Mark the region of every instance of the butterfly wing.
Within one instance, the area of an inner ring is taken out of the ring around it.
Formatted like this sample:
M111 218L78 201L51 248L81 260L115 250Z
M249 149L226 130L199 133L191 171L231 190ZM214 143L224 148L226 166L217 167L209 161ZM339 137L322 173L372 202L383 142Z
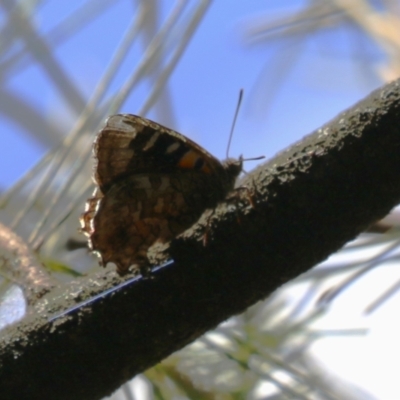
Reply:
M111 116L99 134L94 144L95 168L95 180L98 186L93 197L87 201L85 213L81 217L82 230L89 238L89 247L100 256L103 265L114 261L120 274L125 273L131 265L143 266L148 262L148 251L151 246L168 241L191 226L199 217L206 208L214 207L233 186L234 179L241 169L228 174L227 170L218 160L192 141L176 132L146 119L137 116L125 114Z
M103 193L107 192L111 185L131 175L150 172L165 173L174 172L178 169L189 170L195 170L210 176L219 176L223 171L221 163L205 150L189 139L178 133L154 122L141 117L129 114L120 114L109 117L104 128L100 132L94 144L94 156L97 161L95 168L95 180Z
M127 178L114 184L104 196L99 189L95 193L94 197L88 200L85 212L81 218L82 230L89 238L89 246L100 258L103 265L112 262L116 264L119 272L123 275L133 265L139 267L148 264L148 250L153 245L167 242L191 226L199 217L205 209L203 193L212 191L215 187L200 172L179 172L168 174L138 174Z

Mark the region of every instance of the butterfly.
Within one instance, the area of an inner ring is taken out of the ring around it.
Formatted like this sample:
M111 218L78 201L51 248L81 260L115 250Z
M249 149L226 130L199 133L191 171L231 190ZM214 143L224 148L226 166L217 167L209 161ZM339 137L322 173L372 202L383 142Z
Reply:
M232 191L236 180L242 170L242 159L229 159L221 162L201 147L183 135L145 118L129 114L120 114L110 116L96 137L93 148L95 166L94 179L96 187L92 197L87 200L85 211L80 218L82 232L88 237L89 248L99 256L102 265L112 262L117 266L117 270L122 276L131 268L141 268L148 264L148 251L154 244L167 242L193 225L206 209L212 209Z

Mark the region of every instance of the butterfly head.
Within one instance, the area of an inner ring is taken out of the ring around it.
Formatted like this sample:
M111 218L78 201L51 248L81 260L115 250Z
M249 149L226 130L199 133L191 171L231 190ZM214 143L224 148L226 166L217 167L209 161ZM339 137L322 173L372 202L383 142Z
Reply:
M243 170L243 162L246 161L260 160L265 158L265 156L256 157L252 158L243 158L243 156L241 156L237 159L231 158L226 159L222 164L224 169L226 172L226 179L228 183L227 187L228 186L232 189L234 186L237 178Z
M238 159L230 158L226 159L222 164L224 169L226 173L226 180L230 190L233 189L236 180L238 176L239 176L243 169L243 158L241 155Z

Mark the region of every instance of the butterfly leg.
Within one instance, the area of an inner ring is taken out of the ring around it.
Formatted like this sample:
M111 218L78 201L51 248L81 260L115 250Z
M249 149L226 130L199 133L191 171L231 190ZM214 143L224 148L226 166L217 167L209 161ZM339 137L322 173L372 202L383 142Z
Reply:
M256 192L254 188L254 186L251 190L248 186L241 186L235 189L236 190L240 192L241 191L245 192L245 194L249 204L250 204L251 208L256 209L256 200L255 196Z
M235 206L236 216L238 224L241 225L241 221L239 212L239 208L238 206L241 199L241 193L245 192L244 193L245 198L252 209L256 210L256 192L254 188L250 188L247 186L242 186L235 188L228 196L226 200Z
M210 236L210 232L211 224L210 226L211 219L213 216L215 212L215 209L211 209L209 214L207 217L205 230L203 234L202 241L204 247L205 247L209 244Z

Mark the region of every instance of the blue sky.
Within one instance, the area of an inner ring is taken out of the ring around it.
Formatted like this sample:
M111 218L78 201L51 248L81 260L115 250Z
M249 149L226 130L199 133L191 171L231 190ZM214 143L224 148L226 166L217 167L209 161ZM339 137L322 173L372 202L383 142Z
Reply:
M306 40L274 41L251 46L246 39L246 32L257 22L264 18L271 18L279 12L286 11L293 1L273 1L266 3L254 0L243 2L230 2L226 0L212 3L168 84L171 95L171 106L174 116L173 128L190 137L218 157L224 158L231 124L240 88L244 88L245 96L232 143L231 156L243 154L246 158L261 155L269 157L313 130L367 94L381 83L373 74L363 73L349 54L355 49L349 47L350 30L344 28L327 30ZM70 40L57 47L56 57L84 97L90 96L132 15L134 9L129 1L120 1L103 15ZM43 155L50 145L31 137L15 123L0 115L0 146L6 150L0 161L0 188L9 187ZM57 123L62 132L67 132L77 117L71 113L37 63L32 62L31 66L10 78L5 85L28 98L32 105ZM44 35L73 9L69 3L48 2L40 9L36 21ZM120 111L135 113L149 89L149 81L130 97ZM136 64L140 55L139 44L115 79L115 88ZM168 11L169 2L163 1L164 12ZM292 58L295 51L299 53L297 58ZM380 59L372 50L373 58ZM169 121L157 120L168 125Z

